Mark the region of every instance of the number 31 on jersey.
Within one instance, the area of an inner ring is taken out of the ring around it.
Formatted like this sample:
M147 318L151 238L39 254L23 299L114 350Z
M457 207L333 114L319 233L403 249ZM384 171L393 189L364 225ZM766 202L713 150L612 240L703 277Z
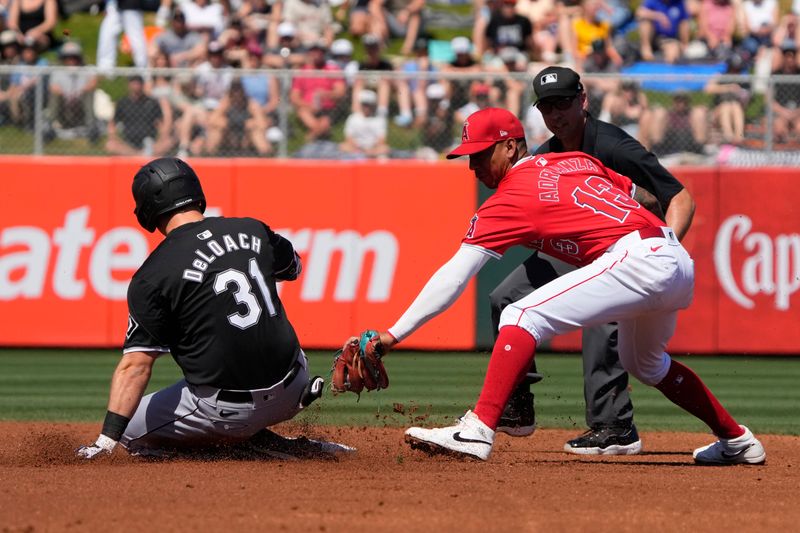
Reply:
M228 269L217 274L214 280L213 287L216 294L221 294L230 290L237 304L243 304L246 308L246 312L229 314L227 318L231 325L241 329L246 329L256 324L261 316L262 308L252 290L252 286L247 274L235 269ZM269 288L255 258L251 258L248 267L249 278L254 280L266 305L269 316L276 316L276 311Z

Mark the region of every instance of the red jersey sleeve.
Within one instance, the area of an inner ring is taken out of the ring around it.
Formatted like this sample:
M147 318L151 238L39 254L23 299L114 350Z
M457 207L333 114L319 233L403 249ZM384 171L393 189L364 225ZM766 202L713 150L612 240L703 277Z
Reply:
M484 203L470 221L469 229L461 243L486 249L492 255L499 259L510 248L516 245L525 244L527 235L531 232L530 218L515 200L505 195L495 195Z

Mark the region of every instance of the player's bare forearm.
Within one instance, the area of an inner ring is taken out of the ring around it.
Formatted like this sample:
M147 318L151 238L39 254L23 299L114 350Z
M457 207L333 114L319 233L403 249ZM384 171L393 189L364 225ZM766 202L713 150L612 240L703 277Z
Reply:
M662 220L666 219L665 218L663 211L657 198L651 193L642 187L636 187L633 198L649 211L657 216Z
M674 230L679 240L681 241L690 228L695 210L695 203L690 193L685 189L683 189L671 199L665 215L665 220L668 226Z
M122 357L112 377L108 408L109 411L128 418L132 417L141 400L150 378L155 357L145 352L131 352Z

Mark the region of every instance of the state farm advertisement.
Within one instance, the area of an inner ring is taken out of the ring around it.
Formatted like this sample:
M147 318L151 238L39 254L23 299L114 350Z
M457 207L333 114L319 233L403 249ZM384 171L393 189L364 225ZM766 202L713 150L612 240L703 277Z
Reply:
M203 181L211 215L255 216L291 240L303 259L304 272L298 281L280 284L280 295L305 348L336 348L349 334L368 328L390 327L412 300L432 273L455 252L477 205L477 185L464 165L441 163L328 163L318 162L202 159L192 161ZM0 157L4 177L0 190L0 346L120 346L127 325L126 294L129 278L162 237L144 232L136 223L130 191L131 177L144 161L137 159ZM674 172L692 193L697 205L693 226L684 243L696 262L695 298L691 308L680 313L676 333L668 349L675 353L800 354L800 212L794 199L800 172L790 169L675 168ZM433 320L403 344L408 348L475 349L477 305L474 282L450 310ZM580 335L572 334L552 341L554 350L580 350Z
M475 209L477 188L462 165L419 163L346 163L286 162L230 159L191 161L203 183L209 206L207 214L257 217L291 240L304 261L304 272L298 281L280 284L280 296L305 348L336 348L346 337L366 328L385 328L393 324L435 270L455 252ZM0 191L0 346L71 346L120 347L127 324L126 292L129 279L161 237L141 230L134 217L130 186L133 174L145 161L137 159L65 158L1 158L4 179ZM475 295L473 283L451 309L422 328L404 344L410 348L471 349L475 342Z

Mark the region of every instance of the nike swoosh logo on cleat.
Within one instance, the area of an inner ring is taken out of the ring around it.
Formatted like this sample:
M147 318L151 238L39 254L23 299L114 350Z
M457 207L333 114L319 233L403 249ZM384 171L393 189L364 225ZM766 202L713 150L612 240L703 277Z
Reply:
M650 247L651 252L655 252L659 250L664 245L658 245L660 246Z
M741 455L747 451L752 445L748 446L748 447L738 451L738 452L733 453L729 453L725 451L722 451L721 454L724 458L731 459L739 457Z
M461 437L461 432L457 432L453 434L453 439L459 442L466 443L478 443L487 445L492 446L492 443L487 441L475 439L470 439Z

